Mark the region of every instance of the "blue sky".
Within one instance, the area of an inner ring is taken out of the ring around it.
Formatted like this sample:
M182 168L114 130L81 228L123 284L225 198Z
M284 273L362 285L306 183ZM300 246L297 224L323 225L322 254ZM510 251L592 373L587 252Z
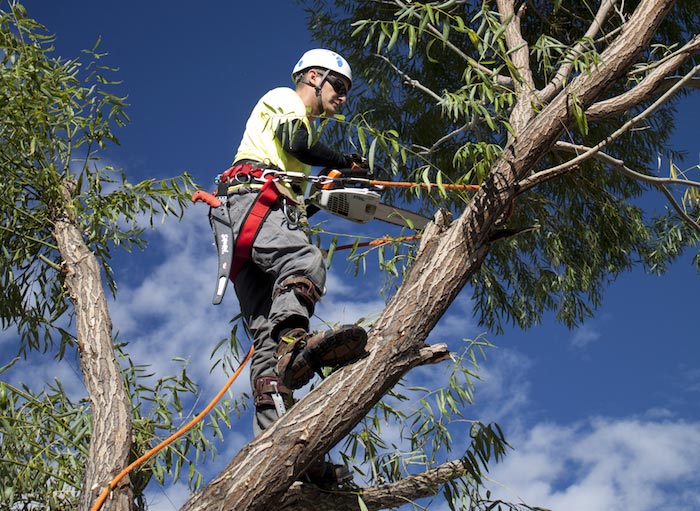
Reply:
M542 324L525 332L509 329L500 337L481 329L472 318L468 290L459 297L434 331L430 340L453 342L483 334L498 346L489 352L471 416L483 421L498 420L515 450L491 472L495 494L556 510L671 509L680 511L700 508L700 351L697 346L696 305L697 275L686 256L661 279L636 270L612 283L596 316L577 330L568 330L547 317ZM132 123L120 132L121 147L108 153L108 163L124 169L131 181L171 176L187 170L204 187L231 162L249 112L260 95L272 87L289 84L290 70L303 51L315 46L306 32L302 11L291 2L138 2L131 0L118 2L26 0L29 13L58 35L57 53L70 58L102 37L101 49L110 53L105 63L119 68ZM150 363L159 376L178 370L172 357L188 358L190 371L203 387L204 396L213 395L226 378L220 371L209 373L211 347L228 332L228 319L238 311L232 288L219 308L211 305L215 263L205 206L191 207L182 223L168 221L156 227L147 252L117 256L114 266L119 286L118 298L111 305L113 323L138 363ZM383 307L376 276L355 278L338 259L329 273L328 293L318 310L319 321L353 321L360 316L377 316ZM75 395L83 394L76 363L56 365L47 357L38 357L32 369L32 381L49 381L58 376ZM700 104L696 98L680 108L680 129L673 143L689 152L686 167L698 162L700 148L693 128ZM218 471L253 435L248 416L235 423L209 472ZM150 491L151 510L174 510L186 499L187 486L180 484ZM379 235L385 228L377 223L361 227L331 219L329 229ZM12 356L13 340L7 333L0 335L0 366ZM441 369L417 372L412 378L421 383L439 382ZM239 380L232 391L238 393L248 390L247 377ZM20 381L27 368L9 373L11 379ZM654 197L650 202L662 206L663 202ZM435 503L429 509L448 509Z

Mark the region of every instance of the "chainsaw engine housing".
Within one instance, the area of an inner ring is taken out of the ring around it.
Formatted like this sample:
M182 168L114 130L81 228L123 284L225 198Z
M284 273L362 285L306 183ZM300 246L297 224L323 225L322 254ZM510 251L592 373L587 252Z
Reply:
M359 223L365 223L374 218L377 207L380 201L380 196L377 192L366 189L360 189L340 188L342 189L321 190L311 197L311 201L322 209L341 217Z

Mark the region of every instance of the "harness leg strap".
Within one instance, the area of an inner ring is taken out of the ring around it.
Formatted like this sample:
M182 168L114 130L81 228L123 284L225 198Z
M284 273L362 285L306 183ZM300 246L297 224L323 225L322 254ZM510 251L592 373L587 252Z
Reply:
M258 234L266 217L277 202L279 198L279 193L277 188L272 180L268 180L264 184L255 201L248 212L236 239L230 277L233 281L250 257L254 241Z
M254 396L254 405L256 408L261 407L274 407L279 418L294 404L292 392L289 388L282 383L280 378L272 376L263 376L255 379L253 392Z
M321 292L311 280L305 277L298 276L285 279L275 291L273 298L292 290L300 300L309 309L310 313L313 313L316 303L321 299Z

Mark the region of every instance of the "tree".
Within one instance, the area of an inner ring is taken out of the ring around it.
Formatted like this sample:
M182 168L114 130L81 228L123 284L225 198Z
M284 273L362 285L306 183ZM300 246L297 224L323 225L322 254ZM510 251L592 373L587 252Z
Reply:
M699 68L694 63L700 44L700 37L693 35L698 16L690 2L655 0L622 3L486 1L482 2L395 2L312 2L310 25L322 41L331 42L359 68L376 100L353 122L357 143L373 158L378 147L389 155L389 167L401 174L420 162L417 173L438 181L478 182L481 188L462 206L459 218L449 225L441 215L425 233L411 266L380 318L372 325L368 358L331 375L261 436L253 441L200 493L192 496L183 509L358 509L356 494L324 494L301 484L290 485L316 457L342 440L413 367L445 359L447 347L424 345L429 332L465 285L473 285L480 321L495 328L505 319L524 327L534 325L545 310L554 310L570 326L590 315L608 281L639 261L656 271L699 238L697 183L673 176L661 179L649 172L648 163L663 149L674 95L693 84ZM436 491L440 485L461 478L467 481L454 501L479 510L495 504L478 493L480 468L504 445L498 432L476 425L471 449L465 456L396 482L360 491L365 509L389 508ZM630 201L649 188L662 190L671 206L666 217L649 219ZM670 187L679 185L683 198L674 197ZM343 37L351 25L359 39ZM362 90L363 106L369 92Z
M311 23L321 37L335 40L352 19L357 35L342 51L363 58L367 98L377 95L373 107L347 123L364 153L399 174L418 179L479 183L480 190L460 203L443 195L438 205L461 215L453 222L442 212L427 230L384 314L372 325L368 358L329 376L272 427L244 448L220 475L185 504L184 509L377 509L394 507L444 489L452 504L481 510L497 504L482 492L481 475L507 446L499 427L473 422L470 441L462 456L438 460L450 443L440 419L469 403L469 360L477 364L478 340L454 366L449 385L438 393L441 413L400 416L391 401L404 399L398 386L408 371L425 364L445 362L451 355L447 346L424 344L429 332L467 283L475 290L480 321L495 328L504 320L530 327L545 310L554 310L570 325L591 313L607 281L639 260L658 271L698 237L696 193L674 199L670 185L697 186L679 178L659 180L648 173L647 162L664 144L664 129L671 125L670 97L695 77L694 58L700 39L692 34L698 18L690 1L642 0L631 5L604 0L596 10L581 2L396 2L339 2L329 19L323 4L314 5ZM17 4L2 17L3 87L0 155L3 167L2 292L2 326L18 325L23 351L54 348L59 356L77 346L90 396L92 422L55 387L39 397L6 385L0 388L4 451L16 457L0 465L0 479L8 481L16 464L46 474L30 492L11 495L10 508L35 508L38 504L89 509L97 493L129 460L128 447L106 457L104 447L145 422L137 404L136 365L118 368L98 270L109 279L108 254L114 244L141 243L136 215L181 208L187 195L177 181L133 185L94 164L92 145L115 141L111 122L123 122L122 99L103 92L104 79L95 74L82 86L76 62L47 59L50 41ZM294 481L313 460L346 437L363 441L367 459L382 442L375 426L383 415L417 428L410 434L425 457L425 471L399 479L391 457L373 479L375 486L348 493L323 491ZM630 202L644 190L659 186L674 206L665 218L649 219ZM129 510L149 470L133 472L105 506ZM98 431L103 406L119 405L112 418L119 420ZM49 416L50 427L24 435L18 423L40 425ZM56 503L41 503L41 485L58 493ZM111 404L102 399L110 389L122 396ZM413 200L426 209L436 207L423 196ZM32 447L24 460L15 453L25 445ZM78 460L73 470L64 457L76 453ZM110 373L99 378L100 363L107 364ZM138 441L131 446L140 455L144 446ZM641 121L651 129L633 132ZM366 418L366 428L353 431ZM43 406L60 412L42 413Z
M34 351L53 351L59 359L72 352L78 353L89 402L72 403L58 382L39 394L0 382L0 418L3 424L0 462L0 509L89 509L109 481L128 464L132 456L140 450L148 413L141 414L139 399L145 392L136 389L136 370L123 369L119 359L126 356L114 342L105 288L116 291L109 261L114 246L143 246L142 217L152 222L157 214L180 214L190 195L191 183L189 176L130 184L122 173L98 164L98 154L118 142L113 129L126 123L123 99L110 92L110 70L101 64L96 48L89 52L89 63L50 57L52 39L41 25L29 18L23 6L11 1L8 11L0 11L0 84L0 145L2 225L0 229L0 316L3 328L16 327L20 342L18 353L26 358ZM132 484L117 485L104 509L133 509L152 473L147 470L131 477ZM172 392L189 390L185 376L169 387L167 378L160 383Z

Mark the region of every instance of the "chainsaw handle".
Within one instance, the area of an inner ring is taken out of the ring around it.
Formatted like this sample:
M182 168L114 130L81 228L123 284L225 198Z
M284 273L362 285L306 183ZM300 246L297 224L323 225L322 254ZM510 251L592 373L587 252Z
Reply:
M352 168L335 169L331 168L325 169L318 175L324 177L329 178L325 181L319 181L318 188L325 190L335 189L339 183L342 188L342 181L345 179L353 180L354 179L368 179L373 175L370 169L357 166L354 163Z
M192 202L195 203L199 201L203 201L211 207L214 208L218 207L222 205L221 201L211 193L199 190L193 194L192 198Z
M334 169L328 169L326 174L325 172L325 177L329 178L326 183L320 184L319 188L326 190L333 189L335 184L334 180L342 177L341 171Z

